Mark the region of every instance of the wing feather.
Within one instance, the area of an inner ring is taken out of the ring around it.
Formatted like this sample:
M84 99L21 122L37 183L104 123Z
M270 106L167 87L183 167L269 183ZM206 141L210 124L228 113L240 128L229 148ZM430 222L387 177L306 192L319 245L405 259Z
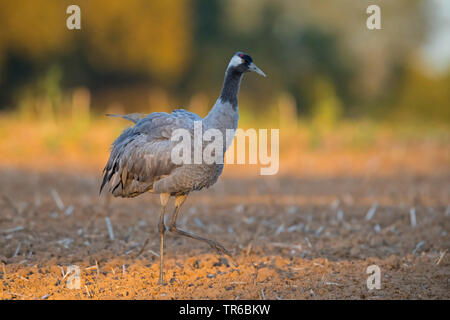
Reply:
M182 128L193 131L193 122L201 120L201 118L195 114L181 109L177 109L170 114L162 112L155 112L137 121L135 125L124 130L120 136L114 141L109 159L103 171L103 180L100 189L100 194L105 186L109 186L109 190L114 196L127 197L134 197L152 189L154 183L164 177L168 176L179 165L175 165L171 160L171 151L176 142L170 141L172 133L175 129Z

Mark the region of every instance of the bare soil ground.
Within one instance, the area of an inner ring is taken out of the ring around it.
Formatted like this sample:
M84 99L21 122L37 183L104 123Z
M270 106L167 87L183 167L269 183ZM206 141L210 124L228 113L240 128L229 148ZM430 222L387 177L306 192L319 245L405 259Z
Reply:
M219 255L205 244L167 234L165 270L166 286L157 286L159 241L157 223L160 210L158 195L143 195L134 199L117 199L98 196L100 174L86 171L68 173L9 168L0 168L0 299L450 299L450 262L448 250L450 244L449 171L444 169L428 173L402 173L368 177L344 175L329 177L303 177L286 174L267 178L249 175L240 177L224 176L214 187L191 195L183 206L179 226L221 242L233 252L238 266L233 266L231 259ZM381 269L381 289L368 290L366 268L374 263ZM69 265L80 267L80 289L69 289L66 273ZM146 250L140 257L134 257L147 236L151 238ZM115 239L110 239L105 217L110 219ZM416 226L412 225L411 212L415 212Z

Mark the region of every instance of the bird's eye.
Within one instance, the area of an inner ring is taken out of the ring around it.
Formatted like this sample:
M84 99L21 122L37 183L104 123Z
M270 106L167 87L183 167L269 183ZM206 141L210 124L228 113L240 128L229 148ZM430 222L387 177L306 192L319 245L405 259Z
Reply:
M238 56L242 58L244 57L244 54L239 54Z

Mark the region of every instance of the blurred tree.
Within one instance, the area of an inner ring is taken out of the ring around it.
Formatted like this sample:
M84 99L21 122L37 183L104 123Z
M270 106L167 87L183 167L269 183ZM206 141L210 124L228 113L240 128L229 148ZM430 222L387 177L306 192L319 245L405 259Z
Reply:
M282 81L298 99L301 112L309 112L314 103L311 99L311 78L318 74L330 78L347 113L358 113L364 105L374 106L374 101L392 93L393 82L399 80L394 73L398 70L397 65L403 65L410 54L418 50L424 39L426 31L424 1L420 0L403 0L382 3L382 30L372 32L366 28L366 9L373 1L365 0L361 1L341 0L332 4L325 1L307 0L303 1L287 0L276 1L268 0L246 0L244 6L240 0L230 0L231 4L227 6L227 27L243 37L261 39L265 42L263 50L271 54L264 57L270 59L279 66L273 70L276 81ZM273 16L269 19L264 17L265 8L270 10Z
M87 44L90 50L88 56L92 63L99 68L128 72L147 73L158 78L159 81L165 81L177 76L182 72L189 57L191 40L189 10L188 1L182 0L155 1L141 0L129 0L125 2L121 0L99 1L85 0L79 1L84 13L84 28L86 32Z
M427 110L417 106L420 100L425 104L427 92L410 90L423 81L423 85L445 90L447 79L430 79L423 70L411 72L411 56L416 56L427 37L426 0L380 1L382 29L373 31L366 29L366 7L374 1L340 0L336 2L308 0L169 0L165 1L151 0L34 0L0 0L0 107L19 104L11 99L46 78L51 68L57 64L61 74L60 90L83 86L92 91L92 108L108 108L111 104L118 103L137 112L148 108L155 88L171 99L155 99L163 103L186 102L201 95L203 103L212 103L219 93L228 59L238 50L248 52L269 77L244 82L240 104L251 113L263 113L266 109L278 104L280 93L285 92L295 98L299 116L322 114L317 108L332 95L334 103L345 117L366 114L382 116L396 108L394 102L405 107L415 101L414 110ZM70 3L81 6L81 31L69 31L66 27L66 8ZM436 96L428 97L434 101L446 98L436 90ZM154 106L160 109L169 109L175 105ZM420 92L424 98L409 99ZM316 85L324 80L327 85ZM444 108L445 103L435 108Z
M190 56L191 28L189 0L174 0L162 1L134 0L122 1L80 0L76 1L62 0L29 1L25 0L10 1L0 0L0 73L0 83L11 89L22 86L26 81L32 81L46 73L46 69L59 62L62 66L64 78L62 82L71 85L80 85L86 82L92 86L115 81L121 82L135 79L139 81L153 79L166 84L170 83L182 74ZM66 7L74 3L81 7L81 31L71 31L66 28ZM3 104L12 96L3 92L1 97ZM20 67L16 64L25 64L27 68Z
M315 126L326 129L332 129L337 123L341 115L342 111L342 107L339 100L337 98L335 93L334 88L329 80L320 78L315 81L314 86L314 90L316 98L315 100L316 102L313 109L313 121Z
M389 119L401 119L405 121L413 121L419 118L421 122L444 123L450 124L450 72L445 75L441 78L432 75L428 75L416 66L411 66L406 69L403 83L402 83L395 98L391 104L387 104L385 108L389 108L394 109Z

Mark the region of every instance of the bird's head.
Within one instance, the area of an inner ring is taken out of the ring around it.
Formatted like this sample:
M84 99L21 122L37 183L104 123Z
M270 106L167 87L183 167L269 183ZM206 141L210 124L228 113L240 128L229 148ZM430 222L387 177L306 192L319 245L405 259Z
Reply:
M229 63L228 68L230 70L235 70L241 73L250 72L250 71L255 72L265 77L266 77L266 74L254 64L252 58L248 55L242 52L237 52L232 58Z

